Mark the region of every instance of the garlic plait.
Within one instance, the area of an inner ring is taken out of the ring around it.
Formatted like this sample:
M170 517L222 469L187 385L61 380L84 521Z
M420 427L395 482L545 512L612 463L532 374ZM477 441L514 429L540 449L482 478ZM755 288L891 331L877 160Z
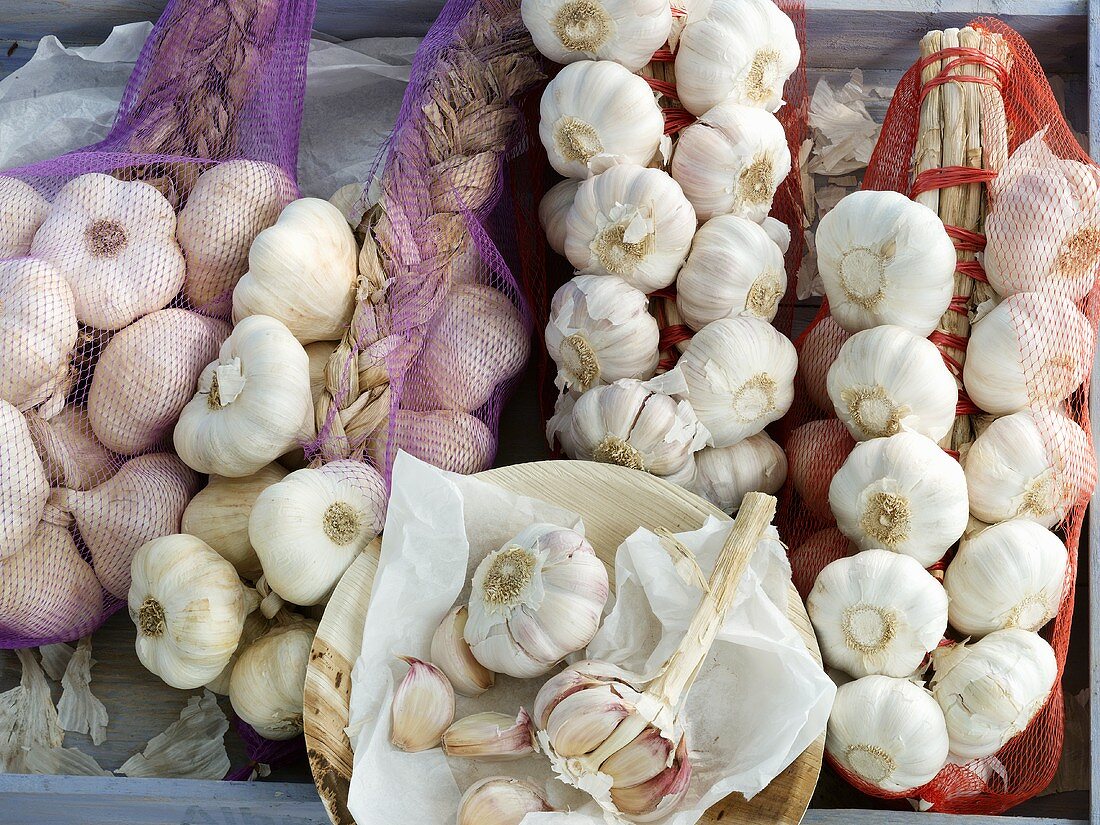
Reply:
M482 560L473 576L467 623L463 632L475 658L487 669L519 678L530 678L544 674L566 656L585 647L597 631L609 590L607 571L586 539L576 531L547 524L534 524Z
M0 259L22 257L29 252L34 235L49 211L49 203L30 185L16 178L0 174Z
M687 488L729 514L734 512L748 492L754 491L773 494L781 488L787 476L787 458L782 448L765 433L761 432L728 447L705 447L694 454L694 474Z
M650 61L654 52L666 42L672 27L672 14L669 0L523 0L520 7L522 19L540 53L556 63L566 64L585 59L614 61L636 72Z
M581 180L567 178L549 189L539 203L539 220L551 249L564 257L565 251L566 221Z
M231 674L229 694L234 712L264 738L277 741L291 739L303 731L304 687L311 649L317 626L314 622L298 619L275 627L246 647L240 654Z

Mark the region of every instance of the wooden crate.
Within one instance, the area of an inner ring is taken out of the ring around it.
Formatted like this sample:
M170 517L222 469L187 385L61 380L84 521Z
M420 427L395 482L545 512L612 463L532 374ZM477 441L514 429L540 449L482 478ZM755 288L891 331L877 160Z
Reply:
M917 40L929 29L963 25L978 14L999 15L1025 35L1050 74L1062 84L1068 115L1075 130L1089 134L1093 157L1100 157L1100 0L807 0L809 36L808 64L811 89L821 76L840 86L854 67L863 69L868 83L892 86L915 58ZM303 764L277 772L277 781L242 783L139 779L0 775L0 825L147 825L325 825L328 821ZM133 653L133 629L124 613L114 616L94 638L94 687L112 715L108 741L97 748L86 738L69 734L65 743L95 755L106 766L115 768L178 717L189 693L170 689L141 668ZM38 39L51 32L70 45L101 42L115 24L157 17L165 0L0 0L0 77L16 69L32 55ZM318 0L316 30L344 38L424 34L441 5L441 0ZM1067 694L1087 689L1094 707L1100 700L1100 640L1090 662L1090 628L1100 629L1100 524L1090 521L1087 547L1082 546L1074 633L1065 679ZM805 822L838 825L973 825L994 819L867 809L874 803L843 785L826 771ZM502 422L500 463L517 463L546 457L533 378L527 377ZM1037 798L1010 812L1014 822L1050 825L1100 821L1100 777L1087 792L1061 793ZM0 653L0 691L18 682L18 665L11 653ZM1100 714L1091 715L1091 761L1094 775L1100 768ZM243 749L230 733L230 753L237 765L243 760ZM1100 390L1095 390L1093 410L1100 410Z

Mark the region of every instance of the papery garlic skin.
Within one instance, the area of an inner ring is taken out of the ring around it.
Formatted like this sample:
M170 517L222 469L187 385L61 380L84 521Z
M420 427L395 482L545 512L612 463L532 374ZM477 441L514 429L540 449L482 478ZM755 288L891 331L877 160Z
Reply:
M616 165L580 184L567 219L565 254L580 274L616 275L643 292L648 293L669 286L674 280L689 251L697 224L695 212L678 184L664 171L631 164Z
M547 420L546 429L546 436L548 445L552 451L558 448L567 456L576 455L577 448L572 433L572 413L579 395L575 392L564 392L555 399L554 411L552 416Z
M746 493L754 491L773 494L781 488L787 476L787 460L782 448L765 433L759 433L726 448L705 447L694 454L695 471L688 488L726 513L733 513L738 509Z
M483 761L508 761L518 759L537 752L534 727L528 714L522 707L515 718L505 714L493 712L483 712L457 720L444 732L441 742L444 753L449 756L475 759Z
M931 681L932 693L945 714L952 753L967 760L990 756L1026 727L1047 701L1057 679L1058 667L1054 652L1048 643L1037 634L1016 628L994 631L973 644L959 644L939 649L933 653L934 676Z
M443 734L453 721L455 709L454 692L448 680L436 666L410 657L401 657L409 666L409 670L394 692L391 708L391 744L405 752L416 752L430 749L439 745Z
M433 635L430 651L431 660L448 678L457 694L475 698L494 685L495 674L480 664L474 656L464 636L469 611L467 605L457 605L446 615Z
M846 461L856 443L840 420L833 418L807 422L791 432L786 445L789 473L792 483L802 502L812 514L825 523L831 522L833 517L829 502L829 488L833 478Z
M548 245L560 255L565 255L566 220L574 201L575 195L580 183L577 179L568 178L552 186L542 198L539 205L539 221L546 235Z
M1090 321L1070 300L1037 293L1019 293L1008 297L975 323L971 330L963 376L968 395L981 410L997 415L1006 415L1034 405L1054 408L1079 388L1089 373L1095 348L1095 336Z
M304 710L304 687L311 649L317 626L314 622L299 620L283 626L277 626L251 644L240 653L231 675L229 694L234 712L264 738L277 741L290 739L302 733Z
M670 174L681 186L700 220L708 220L718 215L732 214L757 222L763 221L770 211L776 191L791 169L791 155L784 129L776 117L764 109L743 105L731 99L717 104L679 134L670 167Z
M827 375L827 389L836 414L856 440L890 436L902 431L914 432L936 441L942 439L953 427L958 401L958 385L935 344L898 326L882 325L856 333L843 344Z
M613 163L624 163L645 166L657 152L664 134L664 117L653 92L645 80L613 61L584 61L568 64L548 84L541 98L539 134L552 167L562 176L583 179Z
M957 254L940 218L932 210L895 192L866 190L849 194L822 218L815 236L819 268L834 320L851 333L883 324L902 326L921 338L933 332L951 300Z
M5 401L0 400L0 455L0 511L5 515L0 521L0 559L20 551L38 528L50 491L49 483L25 419L17 408Z
M16 178L0 175L0 259L22 257L29 252L34 235L49 211L49 203L30 185Z
M1014 518L1028 518L1050 529L1059 523L1074 505L1088 497L1096 485L1096 460L1086 433L1079 425L1060 413L1052 410L1022 411L994 420L974 441L964 459L971 513L980 520L992 524Z
M731 215L720 215L707 221L695 234L688 257L677 275L677 305L683 322L696 331L718 319L745 315L769 322L774 319L787 286L783 255L764 229L751 220Z
M25 415L31 436L42 462L51 486L64 487L76 490L87 490L108 479L116 472L118 459L97 440L91 429L86 409L82 407L68 406L47 420L33 411Z
M713 321L694 336L679 360L678 366L687 384L686 397L702 423L711 433L711 446L727 447L757 433L770 423L784 416L793 402L797 357L793 344L769 324L754 318L739 317Z
M928 690L908 680L873 674L838 687L828 724L826 749L841 766L861 780L886 791L895 793L913 790L931 781L947 761L949 744L944 715Z
M489 777L474 784L466 791L460 801L457 819L458 825L519 825L528 813L550 812L554 810L540 790L530 783L510 777Z
M519 678L532 678L545 673L566 656L585 647L596 633L609 593L608 573L590 544L576 531L547 524L533 524L485 558L474 572L465 637L476 659L487 669Z
M864 550L882 548L914 557L924 568L934 564L963 533L968 521L966 478L960 465L928 438L914 433L903 432L892 436L858 443L831 482L829 500L838 528Z
M807 396L819 410L830 413L835 410L827 389L827 378L829 370L839 354L841 347L852 335L842 328L830 315L818 321L802 335L798 342L799 367L798 376Z
M807 610L821 643L822 655L826 663L858 678L874 674L905 678L918 669L925 657L942 639L948 623L948 597L944 587L913 558L883 550L866 550L852 557L834 561L821 571L807 600Z
M1012 519L990 527L960 542L959 550L944 574L944 588L950 598L950 622L962 634L975 638L1001 629L1017 627L1029 631L1037 631L1057 614L1065 587L1068 562L1066 547L1058 536L1032 521L1024 519Z
M566 64L581 60L609 60L621 64L631 71L637 71L649 62L654 52L667 41L672 25L672 15L669 0L523 0L520 9L523 21L540 53L556 63Z

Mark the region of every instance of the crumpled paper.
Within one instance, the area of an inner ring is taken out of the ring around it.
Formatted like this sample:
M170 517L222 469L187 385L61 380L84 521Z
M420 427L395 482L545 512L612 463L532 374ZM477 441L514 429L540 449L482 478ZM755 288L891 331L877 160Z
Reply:
M538 754L513 762L488 764L445 757L439 749L409 755L389 745L391 697L407 669L397 658L400 654L429 659L430 640L441 619L455 603L468 598L470 576L480 561L531 522L544 521L584 531L578 515L476 479L443 472L402 453L396 460L386 530L365 626L363 648L354 666L348 731L355 753L348 807L359 825L423 825L453 822L463 790L483 777L506 774L534 782L561 813L527 815L524 825L599 825L605 821L595 802L554 778L547 758ZM660 821L668 825L694 824L708 807L734 791L751 796L762 789L824 731L835 688L809 653L785 613L790 572L782 545L773 537L762 542L740 586L738 600L686 703L689 743L706 743L691 750L694 770L689 794L681 809ZM616 560L616 592L610 611L587 653L650 677L678 643L702 592L690 565L676 564L659 537L641 528L620 547ZM488 710L512 714L521 706L530 710L542 680L517 680L498 675L496 685L480 698L457 697L456 718ZM676 536L695 555L704 575L710 574L730 524L712 519L697 531Z

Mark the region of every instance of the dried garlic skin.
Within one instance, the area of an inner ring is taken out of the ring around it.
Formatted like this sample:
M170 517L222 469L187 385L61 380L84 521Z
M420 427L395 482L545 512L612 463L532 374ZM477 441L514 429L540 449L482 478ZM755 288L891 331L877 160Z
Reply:
M759 433L728 447L723 448L705 447L694 454L695 471L688 488L726 513L733 513L738 509L746 493L753 491L775 494L781 488L787 476L788 462L783 449L765 433Z
M552 186L542 198L539 205L539 219L550 247L560 255L565 255L566 219L574 201L575 195L580 183L577 179L568 178Z
M465 792L460 802L457 819L458 825L519 825L528 813L549 812L553 810L543 793L531 783L510 777L489 777L474 784Z
M394 747L407 752L415 752L432 749L439 745L443 734L453 721L455 709L454 691L446 677L435 665L410 657L401 657L409 666L409 670L395 690L391 707L392 726L390 740Z
M522 19L540 53L556 63L566 64L581 60L609 60L620 64L633 72L642 68L668 39L672 28L671 3L660 0L523 0L520 8Z
M63 690L57 706L59 722L63 729L89 735L94 745L98 745L105 741L108 722L108 715L105 706L91 691L91 670L97 662L92 657L91 636L84 636L80 641L61 678Z
M212 693L204 692L202 696L192 696L180 714L180 718L161 733L151 739L141 753L135 755L125 762L117 772L132 777L149 777L199 779L223 779L231 767L223 738L229 727L229 723Z
M291 739L303 731L304 687L310 652L317 626L314 622L299 620L289 624L275 627L240 651L230 677L229 694L234 711L264 738L277 741Z
M23 257L29 253L34 235L45 218L49 210L49 203L34 187L16 178L0 175L0 255L0 259Z
M0 455L0 511L6 515L0 522L0 560L22 550L38 528L50 491L49 483L25 419L18 409L5 401L0 400Z
M68 488L81 491L88 490L110 478L118 469L118 460L95 436L90 426L87 409L77 406L66 406L58 413L46 419L35 411L28 412L25 417L33 441L41 459L51 486Z

